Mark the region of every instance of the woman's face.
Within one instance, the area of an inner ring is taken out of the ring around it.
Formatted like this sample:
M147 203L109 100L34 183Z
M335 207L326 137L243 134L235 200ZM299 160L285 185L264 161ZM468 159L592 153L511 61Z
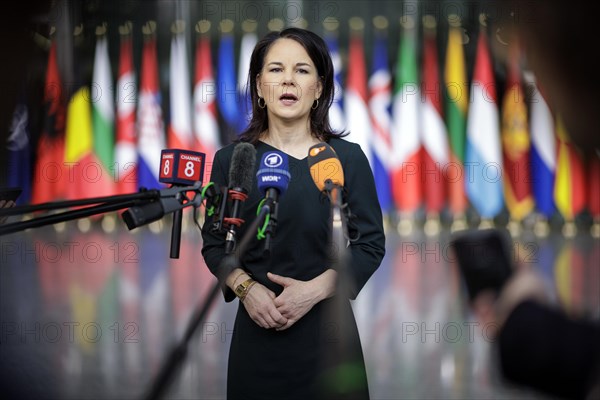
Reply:
M265 57L263 68L257 78L257 85L258 95L264 99L270 119L275 118L288 121L307 118L316 99L320 97L322 88L316 67L303 47L293 39L281 38L274 42L271 46Z

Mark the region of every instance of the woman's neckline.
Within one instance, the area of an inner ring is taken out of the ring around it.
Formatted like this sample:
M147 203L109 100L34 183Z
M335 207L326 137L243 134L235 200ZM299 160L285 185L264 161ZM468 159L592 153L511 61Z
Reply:
M285 154L290 158L294 160L301 161L303 161L307 159L308 155L300 159L278 148L274 146L259 139L258 142L272 149L276 150Z

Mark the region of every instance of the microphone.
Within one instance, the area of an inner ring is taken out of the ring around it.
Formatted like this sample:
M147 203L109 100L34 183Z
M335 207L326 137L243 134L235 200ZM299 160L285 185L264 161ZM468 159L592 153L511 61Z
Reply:
M307 159L313 181L320 191L327 193L334 208L341 209L346 227L347 238L350 242L354 242L360 238L360 234L354 220L357 217L351 213L350 207L344 203L344 173L339 159L334 149L326 143L322 142L312 146L309 150L309 154Z
M184 208L191 205L198 206L202 198L196 195L192 201L182 202L186 192L192 191L196 192L202 189L200 180L191 186L174 187L158 190L152 190L147 192L155 193L155 199L149 203L134 206L124 211L121 215L129 230L142 226L161 219L164 215L175 212L180 211Z
M291 177L288 166L288 158L286 154L279 151L271 151L263 154L256 176L257 178L258 188L265 198L261 203L260 208L264 206L269 208L268 220L263 228L259 230L258 239L265 238L264 252L270 253L270 246L271 236L274 236L277 223L278 205L278 199L286 192Z
M159 178L159 182L170 184L172 186L191 185L197 181L201 181L204 173L205 155L204 153L187 150L175 149L166 149L161 151L161 164ZM182 222L182 209L176 209L173 214L171 238L170 258L179 258ZM181 192L178 199L181 199Z
M197 197L195 193L192 201L187 197L186 192L197 193L202 184L201 180L204 173L205 157L204 153L187 150L175 149L163 149L161 154L159 182L171 185L170 189L159 191L159 200L139 206L132 207L122 214L123 219L130 230L155 221L172 212L173 216L171 238L170 258L179 258L182 221L182 209L192 204L199 206L195 201Z
M248 198L248 194L251 189L256 156L256 150L252 144L243 142L236 145L233 151L229 172L229 186L228 195L232 200L230 217L223 219L228 226L225 242L225 250L226 254L232 253L235 249L237 229L245 222L239 216L241 211L242 203Z
M344 269L348 255L346 250L347 238L347 229L345 217L343 210L342 196L344 181L344 175L341 163L334 149L324 141L309 148L307 160L313 181L317 187L322 192L326 192L330 200L331 206L331 221L332 225L331 238L331 257L336 270L340 271Z
M342 204L341 194L344 183L344 173L339 159L334 149L324 141L310 147L307 160L313 181L320 191L324 191L328 194L333 205L339 205L340 208Z

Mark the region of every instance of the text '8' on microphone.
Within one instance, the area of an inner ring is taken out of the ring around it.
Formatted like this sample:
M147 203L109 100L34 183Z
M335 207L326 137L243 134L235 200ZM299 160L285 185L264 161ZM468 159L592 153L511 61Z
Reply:
M193 151L180 149L165 149L161 151L161 160L160 167L159 182L169 184L173 187L178 186L182 187L192 185L196 182L200 182L200 187L202 178L204 174L205 158L205 154ZM179 258L182 223L182 208L173 212L171 239L170 258ZM176 197L183 204L182 193ZM191 199L186 199L186 201L191 201Z
M256 176L258 188L265 198L260 205L268 207L268 220L263 228L259 229L259 239L265 239L264 248L265 253L269 255L271 237L274 236L277 224L278 204L279 198L284 194L287 189L291 176L289 172L289 164L287 155L279 151L270 151L263 154Z
M256 150L252 144L243 142L236 145L233 151L229 172L229 185L228 196L231 200L230 217L224 218L224 222L228 225L225 244L225 250L226 254L230 254L235 250L237 228L245 221L239 218L243 202L247 199L250 190L252 186L253 176L256 158Z

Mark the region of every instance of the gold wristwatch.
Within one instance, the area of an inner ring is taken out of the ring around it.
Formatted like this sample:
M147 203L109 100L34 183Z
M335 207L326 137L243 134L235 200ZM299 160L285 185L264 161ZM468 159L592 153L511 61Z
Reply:
M251 278L249 278L237 286L234 291L237 297L242 301L243 301L247 294L250 288L257 281L255 281Z

